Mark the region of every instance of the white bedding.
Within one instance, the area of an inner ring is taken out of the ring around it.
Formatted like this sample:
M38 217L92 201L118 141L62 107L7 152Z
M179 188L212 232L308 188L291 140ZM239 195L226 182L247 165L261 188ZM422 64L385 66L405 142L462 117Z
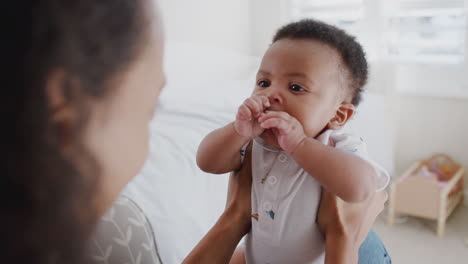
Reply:
M148 217L153 226L159 251L164 263L180 263L183 259L215 222L223 210L225 203L228 175L212 175L201 172L195 163L195 155L199 142L210 131L232 121L238 106L251 92L254 86L252 78L258 59L231 52L188 44L172 44L168 45L166 70L169 83L164 90L154 119L150 127L152 135L149 158L141 172L126 188L125 193L136 201ZM393 172L393 161L391 143L392 136L388 128L384 112L384 101L381 96L367 94L358 117L353 122L354 130L359 130L368 143L371 156L388 170Z
M146 214L153 226L160 255L164 263L181 263L181 261L214 223L224 207L227 187L227 175L210 175L200 171L195 162L195 154L199 143L205 134L224 123L231 117L231 112L220 108L209 108L203 105L178 105L162 101L151 128L152 134L150 156L145 166L139 175L129 185L126 191L127 195L134 199ZM206 115L207 111L211 115Z

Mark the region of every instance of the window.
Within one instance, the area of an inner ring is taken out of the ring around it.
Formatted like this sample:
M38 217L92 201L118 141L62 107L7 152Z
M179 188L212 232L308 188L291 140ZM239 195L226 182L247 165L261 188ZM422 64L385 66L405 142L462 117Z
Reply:
M379 11L373 0L291 0L291 5L290 20L299 20L305 18L310 18L317 19L336 26L343 29L350 34L356 37L364 47L368 56L369 60L377 60L379 51L378 51L380 36L374 33L379 32L378 25L374 20L378 15Z
M337 26L356 36L358 40L364 47L371 65L371 78L369 86L371 90L396 91L406 93L412 93L435 96L464 97L468 98L468 0L293 0L289 0L290 6L290 19L315 18Z
M406 93L428 95L440 97L468 97L467 74L468 64L466 51L467 47L467 6L465 0L401 0L392 2L393 6L387 8L387 25L385 38L387 59L395 62L395 90L401 93Z
M351 33L359 33L359 23L363 16L363 0L294 0L292 6L291 15L292 19L297 20L305 18L312 18L320 20L339 27Z
M466 22L466 12L465 5L463 0L400 0L394 1L394 6L388 8L388 27L386 31L387 53L391 59L395 59L405 62L417 62L439 64L449 63L450 64L463 64L465 56Z

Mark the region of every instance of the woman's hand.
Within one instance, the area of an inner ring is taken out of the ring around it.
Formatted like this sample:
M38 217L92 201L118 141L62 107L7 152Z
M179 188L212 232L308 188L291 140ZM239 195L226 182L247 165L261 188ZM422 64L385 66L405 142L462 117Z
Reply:
M319 227L325 236L326 242L326 263L331 263L335 264L344 263L357 263L358 259L358 252L359 248L364 241L373 225L374 221L384 208L384 204L389 196L385 191L375 193L368 199L360 203L347 203L324 189L322 195L321 202L318 214L318 223Z
M247 149L244 162L240 171L231 173L229 181L228 197L225 211L221 216L218 221L186 258L183 263L188 264L195 263L199 264L210 263L229 263L236 247L244 235L249 232L251 223L251 187L252 183L251 168L251 143Z
M251 225L251 200L252 178L251 154L252 144L249 144L246 150L245 158L240 171L236 172L232 172L229 179L229 183L226 207L226 210L232 210L236 217L239 221L239 225L243 226L244 231L245 229L245 234L249 232Z

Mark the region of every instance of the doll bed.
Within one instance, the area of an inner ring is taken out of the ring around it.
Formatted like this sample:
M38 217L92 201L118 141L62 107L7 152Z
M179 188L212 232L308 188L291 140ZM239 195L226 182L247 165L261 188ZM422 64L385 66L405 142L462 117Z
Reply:
M455 162L449 156L442 154L437 154L426 160L416 162L391 185L388 220L388 224L392 226L394 222L395 213L401 213L409 215L433 220L437 220L437 236L442 237L445 231L445 224L447 219L452 213L456 207L462 203L463 199L463 176L465 172L464 168ZM439 161L444 161L445 165L445 171L440 171L440 169L432 168Z

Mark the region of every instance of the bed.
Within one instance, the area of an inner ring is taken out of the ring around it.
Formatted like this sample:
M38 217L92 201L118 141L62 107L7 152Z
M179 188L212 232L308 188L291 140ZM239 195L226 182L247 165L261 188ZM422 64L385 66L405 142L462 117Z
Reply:
M151 133L150 154L144 167L126 188L123 193L137 203L149 219L155 234L157 246L163 263L180 263L183 259L215 222L224 209L227 187L228 175L210 175L199 170L195 161L195 154L199 143L208 132L230 122L234 119L237 107L251 92L254 86L254 77L260 60L244 54L216 47L179 42L166 44L166 65L167 85L163 91L153 120L150 127ZM357 117L352 120L351 128L358 131L369 145L369 151L374 160L393 173L392 135L386 110L384 97L369 93L364 96L363 104L359 107Z

